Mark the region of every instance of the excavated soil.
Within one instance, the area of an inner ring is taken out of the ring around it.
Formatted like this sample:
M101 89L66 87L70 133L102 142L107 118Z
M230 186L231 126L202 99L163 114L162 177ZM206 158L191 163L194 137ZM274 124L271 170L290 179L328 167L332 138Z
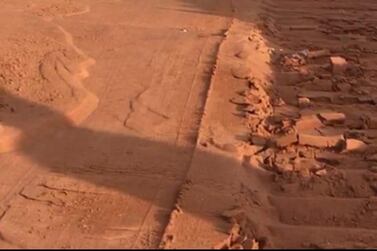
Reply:
M356 2L352 0L202 0L183 0L154 1L146 0L4 0L0 5L0 169L0 248L204 248L227 249L302 248L377 248L377 242L377 73L377 35L376 2L369 0Z

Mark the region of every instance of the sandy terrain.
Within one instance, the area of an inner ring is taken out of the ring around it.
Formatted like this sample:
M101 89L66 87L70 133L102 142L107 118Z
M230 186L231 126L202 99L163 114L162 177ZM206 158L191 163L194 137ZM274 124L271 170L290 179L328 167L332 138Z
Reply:
M165 0L3 0L0 4L0 167L0 248L205 248L228 249L303 248L377 248L377 86L376 3L372 0L359 1L347 0Z

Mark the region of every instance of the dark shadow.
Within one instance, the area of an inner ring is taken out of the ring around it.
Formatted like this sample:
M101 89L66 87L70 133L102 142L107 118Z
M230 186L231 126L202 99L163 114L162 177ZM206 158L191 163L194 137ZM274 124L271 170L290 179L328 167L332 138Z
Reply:
M175 184L183 181L186 174L187 164L192 156L192 147L184 148L127 135L104 132L75 126L62 114L47 107L10 94L2 89L0 96L0 123L6 127L16 128L22 131L21 137L17 141L17 146L16 150L40 165L56 173L78 176L91 182L97 183L123 191L123 187L128 184L119 184L107 179L112 176L123 176L134 175L136 180L138 176L150 179L155 186L162 186L164 182ZM142 189L136 189L133 194L143 199L143 192L137 193Z
M17 154L28 158L36 167L37 176L42 172L42 176L36 179L39 184L31 184L50 190L68 192L81 190L73 184L65 183L59 179L66 177L84 181L95 186L117 191L128 196L135 197L150 203L160 211L155 216L162 226L166 226L175 203L184 183L193 155L193 147L181 147L153 141L123 134L116 134L75 126L62 114L47 107L10 94L2 89L0 95L0 122L3 126L20 129L22 133L17 142ZM227 163L231 166L234 160L226 157L208 152L201 152L197 154L203 161L203 173L198 175L203 179L211 178L206 176L215 171L219 163ZM43 201L43 195L34 198L27 193L30 188L25 187L21 193L21 197ZM225 202L221 210L226 210L231 204ZM228 226L219 225L220 231L226 231ZM216 211L213 217L220 217L222 211ZM55 187L54 180L57 180L60 187ZM160 233L161 237L164 229L162 228ZM55 202L47 201L49 205ZM41 120L43 124L38 125ZM85 189L80 192L85 193Z

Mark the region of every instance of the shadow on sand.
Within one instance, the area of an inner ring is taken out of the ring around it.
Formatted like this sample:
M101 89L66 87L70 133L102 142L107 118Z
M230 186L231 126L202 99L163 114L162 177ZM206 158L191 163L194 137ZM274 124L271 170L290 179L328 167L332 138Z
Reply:
M151 206L158 208L152 217L160 224L159 234L161 238L182 187L186 180L186 176L193 156L192 146L187 148L149 140L123 134L116 134L75 126L63 115L45 106L34 103L2 91L0 95L0 122L3 126L15 128L23 132L17 142L17 155L27 159L37 168L34 168L35 183L22 188L20 195L24 198L43 201L50 205L57 206L61 203L65 204L64 199L48 199L43 191L35 193L35 187L39 187L50 191L77 192L83 195L103 192L104 187L111 198L113 192L142 201L148 204L147 208L139 209L147 211ZM209 188L220 179L224 180L223 189L225 189L231 177L236 181L237 175L245 176L237 171L216 169L226 163L230 166L237 165L236 160L232 158L205 151L196 151L196 157L199 161L201 171L195 174L199 177L196 181L204 185L207 179ZM208 210L212 215L208 220L221 216L222 211L227 209L235 203L231 199ZM30 127L39 118L55 118L44 126L34 129ZM20 166L17 162L12 164L15 168L27 171L28 166ZM2 153L3 160L14 153ZM227 225L217 225L223 231L227 231ZM130 205L116 205L117 208L126 208ZM33 217L31 208L28 217ZM7 170L14 167L2 166ZM217 172L216 178L209 177Z

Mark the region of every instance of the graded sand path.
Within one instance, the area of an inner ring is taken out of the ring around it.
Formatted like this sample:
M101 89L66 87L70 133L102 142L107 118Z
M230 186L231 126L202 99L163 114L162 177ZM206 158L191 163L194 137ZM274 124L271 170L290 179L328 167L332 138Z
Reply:
M25 1L13 1L2 2L0 23L2 27L0 76L1 90L1 130L0 233L0 247L78 247L151 248L159 245L177 195L191 161L199 124L218 48L231 19L202 13L180 1ZM214 11L231 13L230 3L215 5L215 1L207 1Z
M232 249L295 248L377 248L377 135L376 42L376 3L372 0L355 2L350 0L165 0L2 0L0 8L0 248L209 248Z

